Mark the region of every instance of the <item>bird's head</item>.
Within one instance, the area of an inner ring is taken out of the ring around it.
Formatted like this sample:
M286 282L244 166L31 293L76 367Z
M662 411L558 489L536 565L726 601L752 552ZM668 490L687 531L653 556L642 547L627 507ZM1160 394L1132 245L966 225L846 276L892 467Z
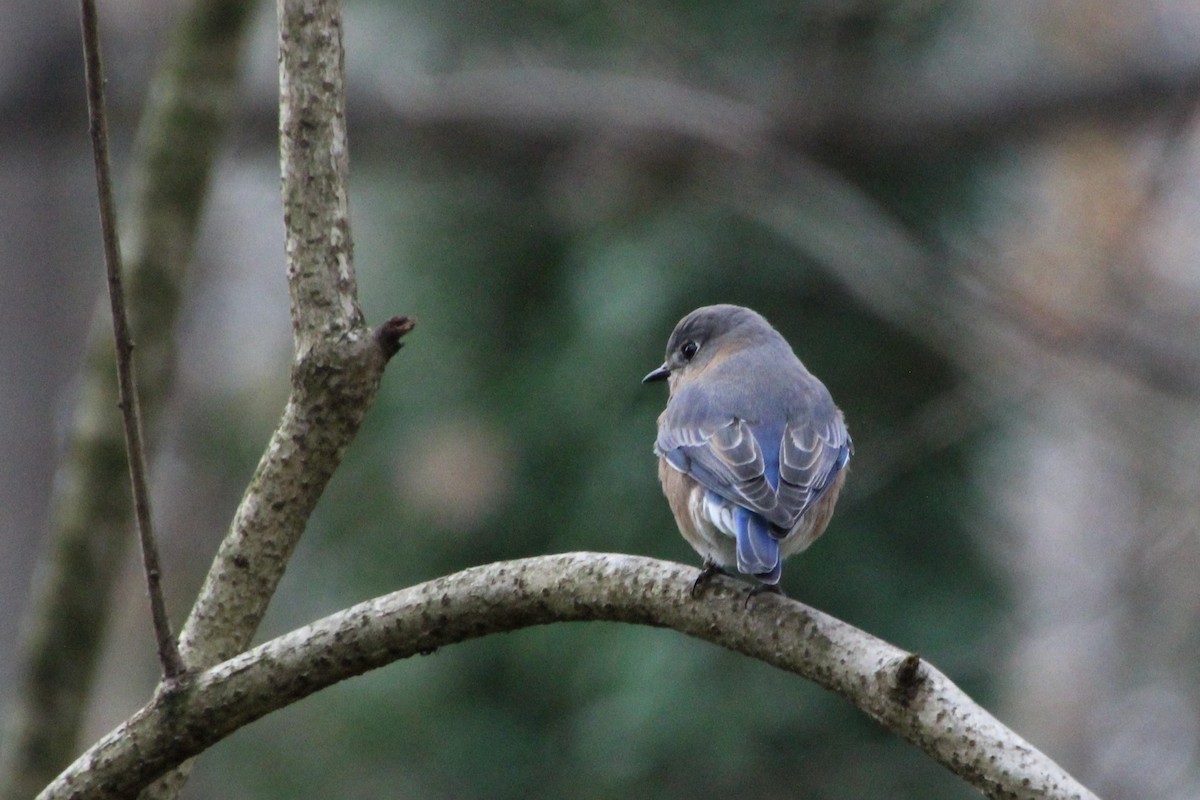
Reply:
M761 315L750 309L736 305L722 304L698 308L681 319L669 337L664 364L644 376L643 384L670 379L672 386L678 379L701 371L715 360L725 357L734 351L780 336Z

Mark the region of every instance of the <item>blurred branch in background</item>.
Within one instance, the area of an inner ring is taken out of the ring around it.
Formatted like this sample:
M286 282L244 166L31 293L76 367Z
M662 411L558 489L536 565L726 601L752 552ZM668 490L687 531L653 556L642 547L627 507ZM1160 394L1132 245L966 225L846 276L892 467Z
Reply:
M66 453L56 478L49 531L23 627L19 688L10 699L0 757L0 798L23 800L45 785L75 754L100 646L106 631L113 584L133 533L124 441L118 413L112 339L103 315L96 316ZM185 7L157 77L139 129L129 205L122 234L133 336L138 351L142 406L149 442L156 440L156 426L170 389L174 364L174 334L183 285L216 147L232 113L243 37L252 5L248 0L198 0Z
M932 159L968 146L1026 143L1064 126L1090 123L1130 125L1139 120L1161 118L1165 109L1190 108L1200 96L1200 57L1190 53L1147 63L1117 63L1108 70L1046 78L1045 74L1022 72L965 75L951 89L905 70L867 80L838 71L797 74L795 91L768 113L759 105L683 85L678 81L641 75L530 66L452 71L418 80L387 75L361 87L368 93L357 130L369 138L402 122L407 129L485 122L539 135L565 131L592 135L624 127L643 132L683 134L737 151L749 139L766 138L791 151L838 154L840 159L866 161L890 158ZM394 117L380 114L385 107Z
M1188 345L1191 331L1200 325L1200 310L1192 309L1182 318L1156 305L1147 305L1146 291L1137 278L1148 269L1149 233L1157 216L1187 175L1191 148L1200 132L1200 99L1194 91L1174 97L1159 112L1158 141L1143 170L1140 185L1128 188L1132 198L1123 213L1111 220L1099 234L1100 246L1094 249L1096 278L1111 287L1111 299L1106 308L1078 309L1056 305L1030 288L1013 284L996 265L964 251L956 256L962 289L1009 326L1046 351L1079 356L1115 369L1143 383L1146 387L1189 402L1200 402L1200 352Z
M918 160L965 147L1035 141L1037 136L1068 124L1133 124L1162 118L1166 106L1168 129L1185 125L1200 93L1200 59L1187 48L1153 52L1095 70L966 74L948 87L904 73L866 78L847 70L807 73L797 82L799 102L768 115L754 105L657 78L531 67L466 71L442 75L427 81L382 81L359 130L368 140L373 124L416 131L460 127L480 132L498 127L537 140L563 136L586 141L608 137L635 147L662 135L710 147L765 165L764 174L773 176L774 162L792 172L777 183L789 198L762 198L763 209L746 209L754 216L775 208L781 216L770 224L808 250L823 243L856 249L842 256L818 252L818 261L891 320L906 312L905 327L954 354L959 337L929 327L947 320L942 308L967 321L985 309L990 320L1023 333L1048 333L1045 324L1026 330L1029 319L1005 320L1026 308L1008 293L981 297L978 285L954 285L968 275L991 272L988 266L969 267L978 254L961 254L911 238L893 218L835 172L815 164L804 153L834 153L841 162L879 160L899 153ZM1061 345L1113 363L1168 391L1197 395L1197 360L1169 344L1101 319L1090 325L1096 338L1060 336ZM846 229L873 223L874 234L847 235ZM832 202L824 223L806 216ZM930 288L945 296L917 303ZM891 281L862 283L886 273ZM923 284L911 285L913 274L925 276ZM671 159L689 159L672 147ZM708 153L692 156L692 161L710 160ZM394 120L378 113L386 105Z
M968 343L979 335L1031 336L1048 347L1072 351L1118 368L1160 390L1200 400L1200 356L1170 340L1120 321L1127 315L1059 323L1005 286L982 256L912 232L896 215L835 171L793 148L799 134L813 137L799 142L817 150L824 138L854 148L855 137L804 126L791 129L750 104L662 79L546 68L524 68L452 74L418 84L387 85L379 91L397 118L389 124L410 129L460 127L483 130L497 126L535 141L550 138L621 141L632 150L654 140L662 158L693 163L694 187L762 222L827 270L860 301L956 360L975 365L982 350ZM1145 113L1162 116L1156 87L1166 83L1163 95L1175 110L1168 121L1170 142L1187 137L1200 89L1200 68L1174 67L1167 73L1111 79L1096 85L1062 87L1038 97L1038 106L1055 110L1053 117L1094 114L1096 99L1112 115L1127 96ZM899 136L925 147L945 129L987 130L994 141L1013 135L1008 128L961 120L968 109L946 108L947 117L933 125L892 120L855 123L870 130L869 142ZM1145 197L1147 208L1161 189L1178 146L1168 146ZM995 108L1023 118L1025 136L1041 122L996 97ZM896 104L896 108L930 109L931 102ZM1113 250L1111 258L1133 256L1129 249ZM1131 232L1115 238L1127 247ZM676 140L669 149L661 143L664 136Z

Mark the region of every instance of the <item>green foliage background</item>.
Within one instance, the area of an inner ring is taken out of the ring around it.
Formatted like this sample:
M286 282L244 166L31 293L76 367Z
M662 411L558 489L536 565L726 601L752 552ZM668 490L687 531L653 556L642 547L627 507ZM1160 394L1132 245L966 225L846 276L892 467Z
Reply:
M420 325L386 377L383 395L321 505L265 627L278 631L360 599L482 562L570 550L622 551L696 564L660 496L650 447L666 390L638 382L660 359L676 319L699 304L731 302L753 306L774 323L843 406L858 449L847 491L826 537L784 569L789 594L926 657L986 704L991 696L1005 598L969 529L980 513L966 467L973 439L908 460L897 470L874 458L921 408L954 387L959 376L941 357L855 302L807 251L747 217L705 169L721 155L672 142L618 148L586 170L575 159L578 143L490 128L398 131L356 150L352 93L353 214L361 295L370 320L401 312L417 316ZM623 626L575 625L533 630L459 646L389 668L326 692L244 730L201 759L190 793L261 798L392 797L402 798L653 797L964 798L976 794L914 749L886 734L837 696L768 667L668 632ZM858 70L857 82L903 62L934 43L953 3L674 2L362 3L347 7L351 48L356 24L404 29L424 43L418 56L442 72L528 57L566 66L665 76L769 108L789 63L824 51L832 69ZM915 162L879 154L867 160L824 141L811 154L873 197L919 236L932 236L970 223L983 153L961 152ZM265 432L253 417L229 415L217 448L208 429L191 443L235 484L251 470ZM375 69L350 50L351 75Z

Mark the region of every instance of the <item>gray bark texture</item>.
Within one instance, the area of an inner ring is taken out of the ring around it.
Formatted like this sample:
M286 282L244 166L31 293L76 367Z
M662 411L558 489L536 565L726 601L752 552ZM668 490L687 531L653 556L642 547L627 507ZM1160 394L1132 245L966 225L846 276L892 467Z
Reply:
M1017 800L1092 800L1096 797L1048 758L992 717L931 665L828 615L776 595L759 595L745 608L747 586L731 579L715 578L698 599L689 594L696 570L677 564L629 555L570 553L480 566L364 602L258 646L159 693L148 705L97 743L40 795L39 800L126 798L159 775L249 722L337 682L406 657L429 654L441 647L490 634L562 621L613 621L669 628L760 660L813 681L840 694L891 731L914 744L989 797Z
M281 0L278 4L282 193L287 271L295 352L291 376L292 390L283 415L249 484L180 635L180 652L188 670L204 669L244 651L258 627L311 514L375 398L385 366L413 324L399 316L372 330L366 327L358 304L348 212L348 160L344 100L344 61L340 3L329 0ZM144 800L166 800L177 795L190 771L185 765L149 788Z

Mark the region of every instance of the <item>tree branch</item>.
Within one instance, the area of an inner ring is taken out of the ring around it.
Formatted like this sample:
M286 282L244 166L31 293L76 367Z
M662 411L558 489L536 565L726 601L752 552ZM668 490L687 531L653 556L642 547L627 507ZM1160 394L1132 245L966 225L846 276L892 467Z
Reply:
M165 679L170 680L182 673L183 667L167 614L163 598L159 557L151 514L140 405L138 397L133 350L122 279L122 265L112 185L103 69L95 0L81 0L81 17L89 114L89 127L92 142L117 366L119 406L121 412L134 508L153 625L161 668Z
M992 717L931 665L832 617L782 597L760 595L748 611L743 608L746 585L729 579L715 578L700 600L689 597L694 568L625 554L568 553L476 567L359 604L280 637L192 677L179 690L160 692L152 702L93 746L39 796L39 800L122 798L160 774L256 719L334 683L401 659L490 634L561 621L615 621L669 628L749 656L802 676L842 695L888 729L911 742L989 797L1028 800L1059 798L1094 800L1095 796L1053 762Z
M188 667L207 666L235 655L246 647L257 628L312 511L371 404L390 354L388 330L411 330L413 324L405 318L394 318L378 328L378 335L363 335L315 348L293 372L293 394L242 499L180 638Z
M374 331L366 329L357 303L346 190L347 162L343 102L340 3L321 0L280 0L280 45L282 190L286 231L287 276L291 295L296 358L292 372L292 392L282 418L252 478L180 638L186 664L204 667L228 658L247 647L312 510L374 398L384 367L413 323L405 317L392 318Z
M340 2L309 0L279 0L277 6L279 30L280 134L283 209L286 232L287 271L295 345L298 357L319 342L363 326L363 316L358 306L347 195L348 155L345 115L344 66Z
M205 668L235 655L249 646L312 512L376 396L384 368L415 323L406 317L394 317L373 330L366 328L358 302L348 210L344 72L340 3L335 0L279 0L280 125L283 209L295 356L292 371L292 391L280 422L250 482L180 636L181 653L188 669ZM145 800L174 798L188 775L186 766L159 781L144 796Z

